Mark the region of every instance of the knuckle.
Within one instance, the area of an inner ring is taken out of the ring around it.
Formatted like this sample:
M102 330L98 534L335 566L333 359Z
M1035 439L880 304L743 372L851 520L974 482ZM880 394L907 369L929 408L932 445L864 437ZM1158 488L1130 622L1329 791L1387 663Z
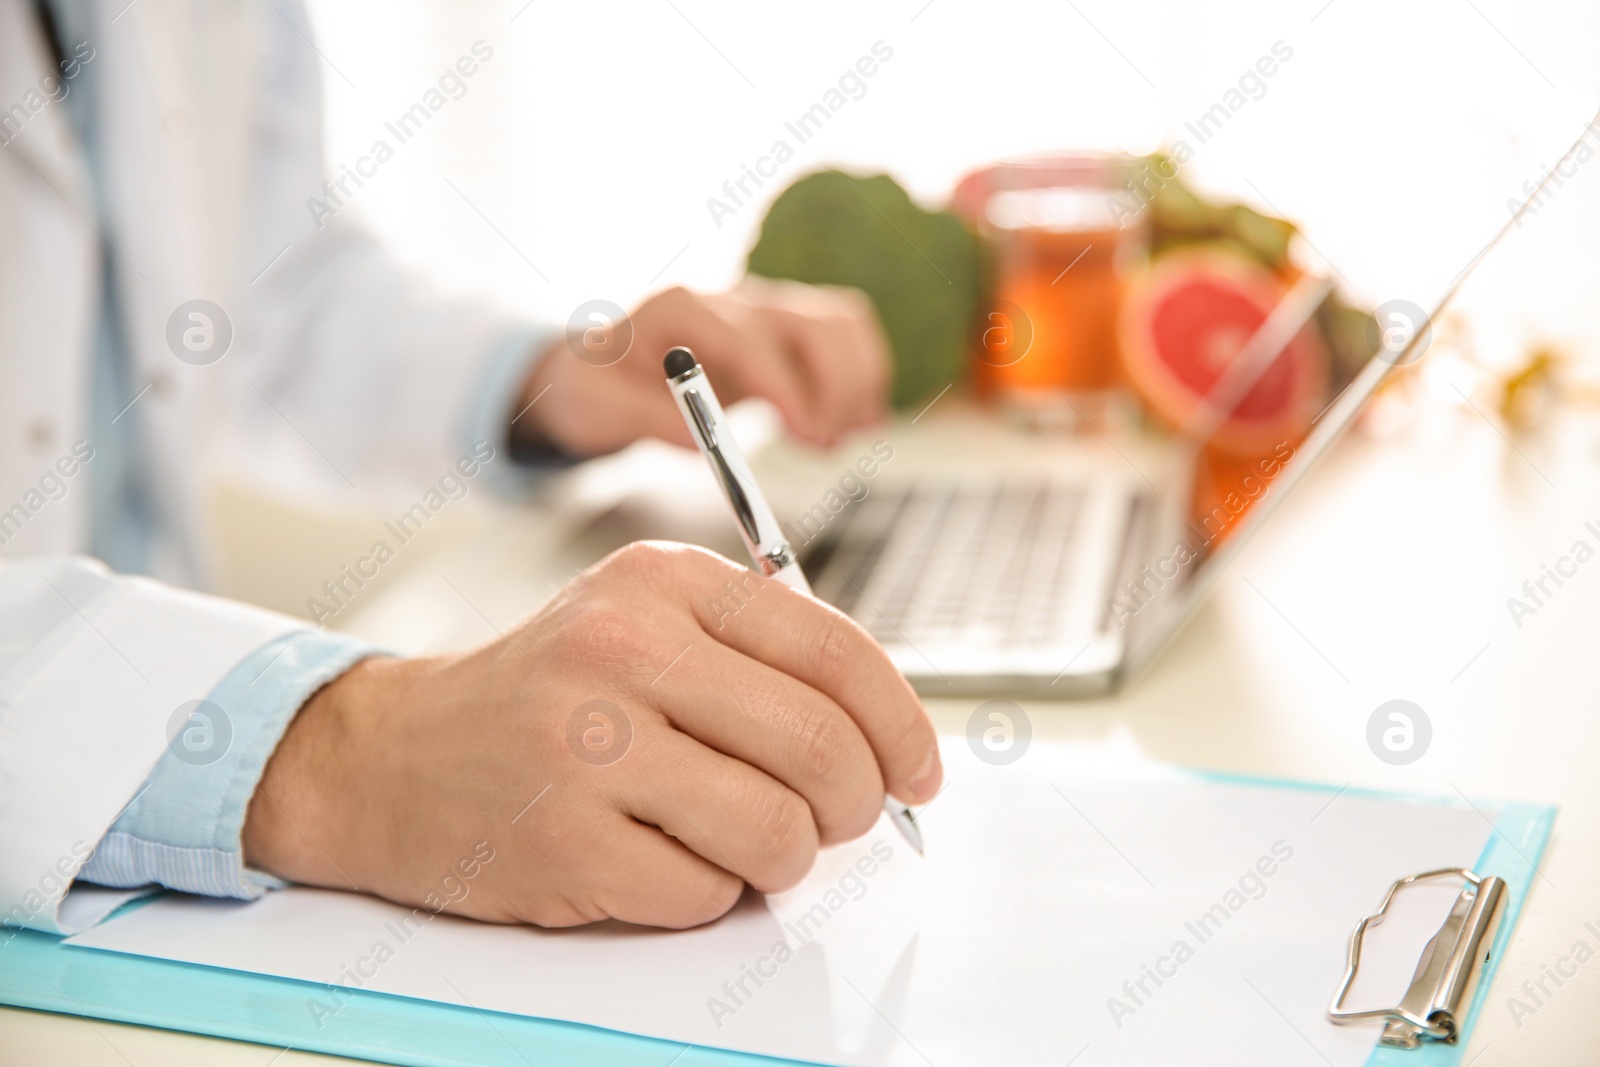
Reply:
M687 928L706 924L719 918L733 908L743 894L744 883L738 877L721 872L715 872L708 879L704 889L691 895L678 909L668 925L681 928Z
M608 597L590 597L576 612L570 626L564 629L563 653L580 658L576 662L627 664L654 659L660 643L651 627L642 625L632 609Z
M862 346L864 357L861 361L868 376L874 381L887 383L891 379L892 359L891 351L887 339L874 327L864 334Z
M633 542L615 551L599 565L607 578L633 587L646 586L656 587L662 582L684 577L701 577L722 566L728 569L738 569L706 550L682 543L660 540L642 540Z
M809 805L800 795L788 790L780 790L773 801L766 805L758 826L758 849L759 867L765 876L758 888L770 891L780 886L786 888L805 873L816 854L818 836Z
M623 576L630 577L636 574L648 572L649 568L661 564L671 553L666 542L642 540L632 542L614 551L601 562L599 570L608 576Z
M869 378L871 397L875 404L881 404L886 400L892 384L892 376L890 372L888 359L884 358L875 362Z
M842 618L828 618L812 642L809 653L811 669L815 677L832 690L841 682L850 676L850 672L857 665L858 653L857 636L849 622Z
M691 290L681 285L672 285L660 292L652 298L651 303L677 311L700 302L700 298Z
M874 326L876 319L876 309L870 297L860 289L846 286L826 286L819 291L820 299L814 303L814 309L819 319L826 320L831 327L855 333L867 326Z
M918 766L929 750L936 748L936 741L932 730L925 717L920 713L909 718L905 725L890 744L891 758L898 764L913 767Z
M841 805L841 810L835 821L820 834L822 844L831 845L856 839L869 831L877 821L882 811L882 791L862 789L849 803Z
M844 730L832 717L821 714L808 713L803 715L795 730L800 748L799 759L801 772L809 781L825 783L837 779L847 763L850 742Z
M592 906L582 907L562 897L551 895L538 898L529 902L520 910L519 919L532 925L547 928L565 928L582 925L607 917L603 911Z
M862 290L854 287L841 287L836 290L845 316L858 321L871 321L876 314L871 298Z

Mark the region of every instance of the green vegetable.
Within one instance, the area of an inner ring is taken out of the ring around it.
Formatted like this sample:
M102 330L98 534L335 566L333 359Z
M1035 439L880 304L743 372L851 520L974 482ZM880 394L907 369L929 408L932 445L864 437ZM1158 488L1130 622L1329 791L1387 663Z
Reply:
M1151 245L1154 254L1183 245L1223 242L1233 245L1270 270L1278 271L1288 263L1288 244L1298 230L1291 222L1261 214L1242 204L1209 203L1197 195L1180 178L1174 177L1161 184L1152 198ZM1143 172L1165 175L1177 169L1164 156L1155 155L1145 158Z
M887 335L894 358L893 402L900 407L915 406L962 377L968 362L970 325L987 288L987 251L964 222L950 212L931 212L920 207L887 175L858 176L831 169L805 176L786 189L771 206L747 262L750 273L810 283L856 287L871 297ZM1158 186L1151 205L1151 252L1198 244L1232 249L1278 273L1289 266L1289 245L1297 230L1291 222L1264 215L1241 204L1207 201L1175 176ZM1365 334L1370 316L1331 294L1316 317L1331 352L1335 388L1342 388L1372 353ZM1154 155L1146 161L1157 174L1173 173L1172 165Z
M964 223L951 213L926 211L913 202L903 188L887 175L863 177L825 170L802 178L783 192L771 206L747 263L751 273L815 284L850 286L863 290L874 303L892 349L894 361L893 401L898 407L915 404L965 376L969 325L981 296L980 255L977 239Z

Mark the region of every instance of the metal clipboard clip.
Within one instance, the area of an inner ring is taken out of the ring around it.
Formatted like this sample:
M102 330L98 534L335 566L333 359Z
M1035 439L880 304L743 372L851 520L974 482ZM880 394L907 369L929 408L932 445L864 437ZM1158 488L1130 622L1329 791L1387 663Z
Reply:
M1494 934L1504 910L1507 884L1497 876L1481 876L1465 868L1447 868L1404 877L1392 884L1375 913L1360 920L1351 936L1346 971L1327 1013L1332 1022L1341 1024L1376 1018L1387 1019L1379 1044L1399 1048L1416 1048L1426 1039L1453 1044L1457 1039L1463 1011L1469 1005L1484 964L1489 960ZM1424 948L1410 987L1396 1007L1346 1011L1342 1006L1357 973L1364 937L1368 927L1382 922L1393 899L1401 889L1412 884L1442 878L1463 878L1467 883L1441 927Z

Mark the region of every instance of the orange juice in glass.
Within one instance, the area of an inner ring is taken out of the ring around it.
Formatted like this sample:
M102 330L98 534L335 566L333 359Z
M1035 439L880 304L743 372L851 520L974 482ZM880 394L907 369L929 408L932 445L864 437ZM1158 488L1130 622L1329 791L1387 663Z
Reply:
M1115 156L1067 156L999 164L968 179L957 193L957 208L969 212L993 254L993 295L980 309L973 333L976 380L982 394L1029 408L1063 405L1063 398L1097 404L1114 384L1118 373L1117 325L1124 275L1144 254L1148 239L1143 216L1119 221L1111 206L1130 161Z

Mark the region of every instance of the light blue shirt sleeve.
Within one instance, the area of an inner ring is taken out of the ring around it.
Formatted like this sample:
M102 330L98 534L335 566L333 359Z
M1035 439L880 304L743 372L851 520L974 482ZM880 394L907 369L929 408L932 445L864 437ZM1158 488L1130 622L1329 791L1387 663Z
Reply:
M204 700L195 701L144 786L103 837L78 877L85 881L124 889L152 884L195 894L253 899L284 882L244 866L241 836L248 805L269 759L296 712L316 691L363 659L384 653L350 637L321 631L299 631L273 641L239 663Z
M490 490L502 497L515 499L530 496L540 484L541 476L573 464L578 460L552 448L531 447L513 442L512 428L528 415L535 404L549 402L549 397L537 397L530 401L522 401L523 386L548 348L561 334L551 328L530 328L509 338L500 352L490 361L481 376L465 417L463 448L469 451L476 442L487 441L510 462L484 467Z

